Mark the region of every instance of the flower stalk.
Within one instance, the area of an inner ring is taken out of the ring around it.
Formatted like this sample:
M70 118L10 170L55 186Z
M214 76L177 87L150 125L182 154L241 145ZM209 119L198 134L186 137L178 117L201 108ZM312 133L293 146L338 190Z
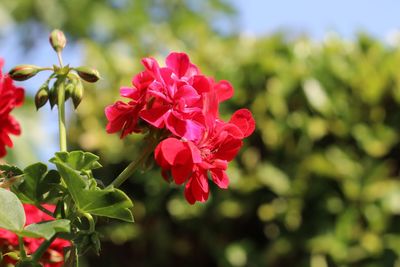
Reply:
M57 87L58 95L58 117L59 131L59 135L60 151L67 151L66 129L65 116L65 87L64 83L65 77L66 76L59 78L63 80L59 83L58 89Z
M119 187L128 179L146 162L148 158L152 153L157 144L156 140L152 139L150 139L149 144L144 151L137 160L133 161L115 178L107 188L117 188Z

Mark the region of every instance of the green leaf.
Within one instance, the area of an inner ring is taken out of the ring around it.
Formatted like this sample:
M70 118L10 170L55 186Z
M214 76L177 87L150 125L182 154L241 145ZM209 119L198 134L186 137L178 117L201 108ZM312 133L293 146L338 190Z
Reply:
M40 237L44 237L45 239L49 239L55 235L55 234L60 232L69 233L70 231L70 221L65 219L58 219L60 220L49 221L33 224L26 226L24 230L20 232L21 236L37 238Z
M71 152L57 152L55 158L54 158L49 161L54 163L54 160L58 158L59 159L63 162L65 163L73 169L80 171L86 171L96 169L102 167L100 163L98 162L99 158L98 156L94 154L89 152L77 151L73 151Z
M71 167L72 166L62 161L63 159L69 162L68 157L64 157L65 153L60 156L60 153L57 153L56 157L51 160L57 167L66 184L68 189L80 212L84 213L84 212L99 216L103 216L118 219L125 221L132 222L133 217L130 209L134 206L128 196L122 191L114 188L112 189L88 188L84 179L80 174L80 170L76 170ZM84 167L89 165L86 164L77 164L73 166L79 166Z
M0 189L0 227L14 232L22 230L25 224L26 220L25 213L21 202L14 193L5 189L1 188Z
M36 204L50 201L49 196L46 194L50 192L50 196L54 197L58 195L57 185L59 184L61 179L57 171L53 170L47 171L47 166L44 164L39 162L31 165L24 169L24 175L23 182L13 187L13 191L20 197L22 201L28 203L32 204Z

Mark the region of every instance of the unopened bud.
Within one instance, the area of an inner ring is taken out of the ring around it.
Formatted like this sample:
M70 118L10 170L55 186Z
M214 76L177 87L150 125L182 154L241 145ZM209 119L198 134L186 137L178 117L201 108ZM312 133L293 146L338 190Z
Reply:
M80 77L84 80L91 83L97 82L100 78L100 76L99 72L95 69L88 67L82 66L80 67L74 68Z
M84 89L84 88L80 80L78 80L78 81L75 85L71 94L71 96L75 110L78 107L83 97Z
M65 100L68 100L72 95L73 91L75 87L75 86L74 82L70 81L69 80L65 87Z
M53 85L51 89L49 91L49 101L51 108L52 110L53 108L57 103L58 101L58 89L56 85L57 84Z
M44 84L43 84L37 92L35 96L35 105L37 110L38 110L47 103L47 102L49 98L49 91L48 84L46 83Z
M61 52L64 48L66 46L67 40L63 32L57 29L56 29L52 31L49 36L49 41L51 45L56 52Z
M19 81L23 81L28 79L36 75L41 69L40 67L33 65L19 65L10 70L9 75L13 80Z

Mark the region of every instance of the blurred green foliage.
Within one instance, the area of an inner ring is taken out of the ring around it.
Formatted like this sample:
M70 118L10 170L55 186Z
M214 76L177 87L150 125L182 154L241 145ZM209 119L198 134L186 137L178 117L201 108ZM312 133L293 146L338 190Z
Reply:
M129 86L131 77L141 70L140 57L151 55L161 60L170 50L186 51L205 74L232 82L236 90L234 98L222 107L221 113L226 119L236 108L249 107L257 120L257 130L247 141L238 159L229 168L231 187L226 192L212 188L211 198L206 204L188 205L183 199L182 188L164 183L157 168L145 173L138 173L123 187L134 200L135 224L105 222L103 228L103 249L100 257L89 255L85 259L89 266L245 266L298 267L360 266L371 267L400 266L400 167L399 138L400 106L400 48L387 46L365 34L360 34L353 42L330 36L318 43L305 38L289 39L283 34L255 38L235 33L235 10L222 0L193 1L187 0L159 0L143 1L113 0L35 0L2 0L0 9L18 24L16 32L26 44L34 43L37 29L48 31L55 26L65 30L71 42L76 42L83 51L85 63L97 67L104 78L96 87L90 87L69 128L71 148L80 148L100 154L104 168L95 174L106 182L115 177L141 150L141 136L131 136L123 140L105 133L104 107L118 99L118 88L123 85Z

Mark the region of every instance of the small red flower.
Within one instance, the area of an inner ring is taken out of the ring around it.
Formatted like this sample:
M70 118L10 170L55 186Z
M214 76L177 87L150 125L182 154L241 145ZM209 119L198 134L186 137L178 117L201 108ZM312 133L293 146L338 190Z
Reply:
M63 266L64 260L64 256L63 252L64 248L70 246L70 242L59 238L57 238L50 246L41 258L40 263L45 267L59 267ZM11 251L15 251L19 250L18 243L18 237L13 233L4 229L0 229L0 252L6 253ZM46 221L55 219L44 213L34 206L27 204L23 204L26 216L26 225ZM27 253L30 254L34 253L39 247L44 240L45 239L29 238L24 238L24 245ZM54 205L42 205L50 211L54 211L55 207ZM8 263L15 263L15 261L10 258L6 256L4 260Z
M11 134L15 135L19 135L21 132L20 126L19 124L10 113L15 107L21 106L24 98L24 91L21 87L17 87L13 84L13 80L6 74L3 74L1 70L4 62L0 58L0 157L6 156L6 146L11 147L14 145L10 137Z

